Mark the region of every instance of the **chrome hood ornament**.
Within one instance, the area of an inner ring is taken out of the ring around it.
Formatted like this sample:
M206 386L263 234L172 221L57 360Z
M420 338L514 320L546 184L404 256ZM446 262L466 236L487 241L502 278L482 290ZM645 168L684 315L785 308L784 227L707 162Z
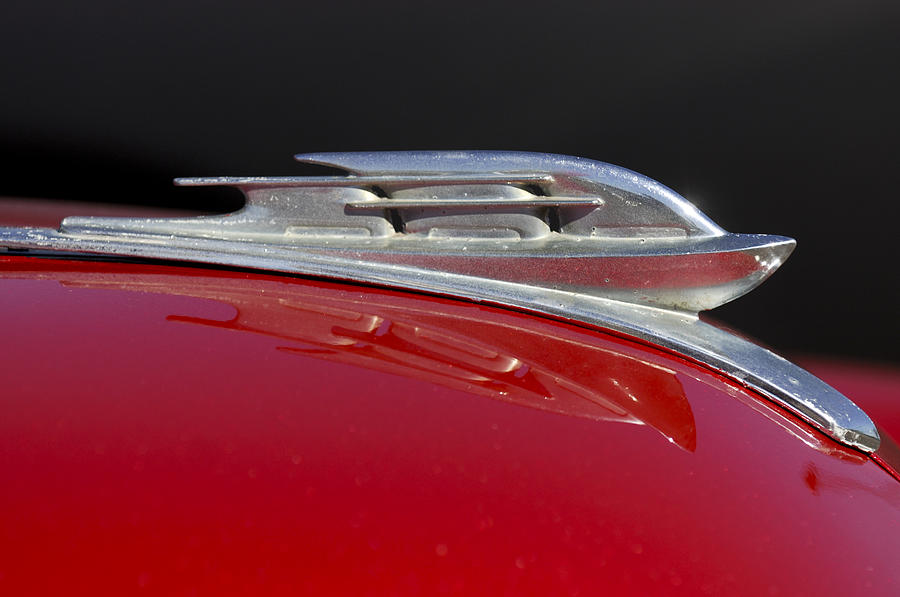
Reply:
M346 169L351 175L332 177L216 178L179 178L175 183L184 186L231 185L244 191L247 206L233 214L176 220L166 219L66 218L60 231L69 235L87 237L125 234L143 238L214 239L296 248L321 255L509 282L691 312L712 309L753 289L786 260L796 242L779 236L728 234L683 198L662 185L626 169L579 158L517 152L428 152L342 153L301 154L297 160Z
M880 442L873 423L857 406L815 377L766 350L700 321L696 314L735 299L759 285L788 257L796 242L781 236L727 233L681 196L649 178L606 163L559 155L518 152L449 151L300 154L298 161L334 166L348 172L347 176L186 178L175 181L182 186L236 186L248 199L241 210L226 215L175 219L68 217L57 232L47 229L0 228L0 245L10 248L59 251L204 262L360 281L467 298L527 309L611 329L664 346L732 376L794 412L840 442L871 452Z

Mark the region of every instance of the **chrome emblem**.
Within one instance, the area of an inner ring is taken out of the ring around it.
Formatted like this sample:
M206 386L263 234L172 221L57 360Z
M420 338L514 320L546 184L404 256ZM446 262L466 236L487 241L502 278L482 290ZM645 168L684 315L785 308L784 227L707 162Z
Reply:
M330 165L347 170L351 175L334 177L178 178L176 185L225 185L237 187L246 194L246 206L240 211L222 216L180 219L67 218L60 231L73 236L136 235L142 238L214 239L298 250L328 256L521 284L693 312L714 308L751 290L778 268L795 246L794 240L777 236L726 233L674 191L631 171L599 162L563 156L514 152L385 152L296 155L299 161Z
M300 154L297 160L342 168L348 175L321 177L178 178L179 185L228 185L240 188L248 199L243 209L230 214L179 219L66 217L59 230L0 227L0 247L179 260L279 271L385 285L519 308L609 329L667 348L732 377L793 412L838 441L871 453L881 442L870 418L847 398L814 376L767 350L699 320L697 313L735 299L757 286L781 265L796 245L794 240L780 236L727 233L681 196L657 182L623 168L581 158L521 152L417 151Z

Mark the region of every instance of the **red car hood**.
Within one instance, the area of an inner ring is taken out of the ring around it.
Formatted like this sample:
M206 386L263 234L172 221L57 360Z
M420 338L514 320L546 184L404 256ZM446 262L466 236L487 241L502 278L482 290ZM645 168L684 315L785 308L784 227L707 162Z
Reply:
M900 552L900 485L873 461L828 439L743 388L676 356L611 335L510 311L418 295L289 277L202 268L3 257L0 293L4 377L0 511L0 590L6 594L90 593L373 594L593 594L603 592L710 594L896 593L900 586L895 555Z

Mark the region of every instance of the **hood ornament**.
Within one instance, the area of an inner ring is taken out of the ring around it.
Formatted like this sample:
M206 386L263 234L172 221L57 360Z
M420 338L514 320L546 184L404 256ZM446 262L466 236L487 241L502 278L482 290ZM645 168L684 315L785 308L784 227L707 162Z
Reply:
M298 161L340 167L347 176L288 177L228 177L176 179L180 186L236 186L246 195L246 206L230 214L185 218L66 217L59 230L0 227L0 246L16 249L59 251L210 263L373 283L516 307L614 330L670 349L730 376L797 414L839 442L871 452L881 443L873 422L851 401L813 376L771 352L700 321L696 314L734 299L755 288L785 261L796 242L781 236L727 233L681 196L657 182L626 169L586 159L541 153L469 151L417 151L300 154Z
M66 218L60 231L71 236L93 237L125 234L144 239L213 239L292 249L321 256L383 264L547 288L696 313L723 304L751 290L778 268L795 246L794 240L777 236L732 234L723 231L677 193L647 178L622 168L580 158L518 152L416 152L321 153L296 155L299 161L339 167L351 173L343 177L228 177L176 179L181 186L235 186L246 195L246 207L229 215L176 219Z

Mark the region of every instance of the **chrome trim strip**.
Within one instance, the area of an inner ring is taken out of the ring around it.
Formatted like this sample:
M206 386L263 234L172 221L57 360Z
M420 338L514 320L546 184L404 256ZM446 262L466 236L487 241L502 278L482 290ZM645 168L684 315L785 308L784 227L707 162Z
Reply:
M544 197L539 196L532 199L519 199L451 197L436 199L406 199L382 198L359 202L347 203L347 207L360 209L385 208L391 209L400 208L466 207L471 206L516 207L545 207L568 206L594 207L603 205L603 200L598 198Z
M523 173L514 175L484 173L464 175L434 174L400 175L297 177L293 176L275 177L196 177L176 178L173 183L177 186L233 186L245 188L254 187L360 187L410 185L418 186L433 185L511 184L529 184L548 183L554 181L551 175Z
M248 190L248 206L230 215L183 219L66 218L60 231L30 228L0 228L0 247L189 261L317 276L403 288L524 309L604 328L670 349L735 379L796 414L840 443L871 453L881 442L872 420L850 400L804 370L765 349L701 321L695 313L745 293L775 270L795 246L791 239L762 235L734 235L719 229L682 198L650 180L606 164L544 154L465 154L476 163L456 162L460 154L415 153L320 155L315 158L381 176L392 176L389 165L406 162L406 173L392 200L421 202L411 209L424 209L416 185L425 185L435 201L459 196L458 191L441 189L432 176L423 183L415 167L447 167L457 181L489 168L514 172L529 155L544 183L542 196L506 184L516 176L499 175L471 192L489 205L476 204L460 225L475 226L490 208L486 238L448 237L395 231L386 220L346 212L356 203L381 199L360 188L285 188L253 190L254 183L237 183ZM573 232L541 232L542 215L508 209L513 200L533 201L554 200L561 196L603 200L604 205L579 215L611 226L624 220L620 236L595 237ZM610 271L622 276L648 268L631 287L591 277L612 262ZM726 274L732 261L753 266L737 285ZM538 237L513 239L495 234L498 230L525 235L537 229ZM554 268L586 270L584 277ZM315 225L305 231L302 217L310 217ZM521 216L523 221L504 228L506 222ZM661 229L659 239L647 234ZM487 262L495 270L478 269Z

